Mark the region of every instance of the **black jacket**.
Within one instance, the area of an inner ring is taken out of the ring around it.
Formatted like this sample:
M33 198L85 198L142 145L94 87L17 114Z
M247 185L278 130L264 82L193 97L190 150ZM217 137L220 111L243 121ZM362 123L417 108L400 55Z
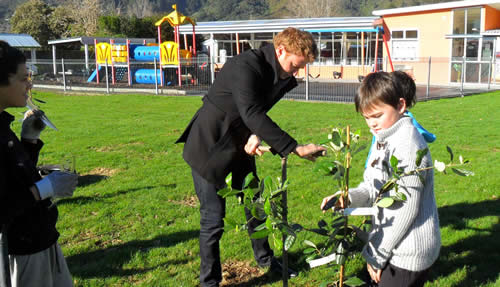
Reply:
M39 152L43 145L40 139L36 145L25 142L20 142L17 137L10 128L10 124L14 120L13 116L4 111L0 115L0 225L8 225L8 236L9 254L24 255L36 253L49 247L57 241L59 234L55 227L58 215L57 209L49 199L37 202L29 189L35 182L41 179L36 167Z
M246 174L256 170L254 158L245 153L244 147L250 135L255 134L272 147L274 151L284 156L293 151L297 145L296 141L268 117L267 113L285 94L297 85L295 78L291 77L285 80L279 80L280 67L276 57L273 45L267 45L260 49L247 51L231 59L224 64L208 94L203 99L203 105L196 113L182 135L176 142L185 142L183 156L186 161L194 170L208 181L214 183L222 183L229 172L233 172L233 183L239 184Z

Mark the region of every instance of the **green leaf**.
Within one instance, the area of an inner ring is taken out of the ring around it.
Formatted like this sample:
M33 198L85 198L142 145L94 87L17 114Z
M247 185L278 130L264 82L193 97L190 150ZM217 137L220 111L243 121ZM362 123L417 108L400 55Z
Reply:
M227 185L227 186L231 187L232 185L232 173L230 173L226 176L225 181Z
M316 249L314 248L307 248L302 252L305 254L310 254L316 251Z
M263 180L262 182L263 182L265 190L269 192L270 193L273 189L273 181L271 177L270 176L266 176Z
M423 157L428 154L429 149L427 148L419 150L417 152L416 166L419 167L421 164Z
M474 176L474 172L466 170L454 168L452 168L452 171L456 174L460 176Z
M313 254L309 256L304 260L308 263L312 260L316 259L318 256L317 254Z
M394 203L394 199L390 197L384 197L375 204L378 206L384 208L386 208L390 206Z
M242 189L245 189L249 187L253 181L254 181L255 177L253 173L249 173L245 178L244 183Z
M395 187L397 179L396 178L392 178L392 179L385 183L382 187L380 191L381 195L382 194L389 191Z
M448 152L450 155L450 162L452 162L454 157L452 149L448 146L446 147Z
M390 161L391 166L394 171L397 171L398 159L393 155L392 154Z
M361 286L366 283L360 279L356 277L351 277L344 281L344 284L353 287Z
M341 138L340 134L338 130L334 130L332 133L332 135L331 142L338 147L341 147Z
M264 230L266 227L266 222L263 223L253 229L256 231ZM266 220L267 222L267 219Z
M273 229L272 221L271 217L267 217L265 223L265 227L270 231L274 230Z
M220 196L224 198L228 196L227 195L230 191L231 193L231 189L226 187L226 188L221 189L216 193Z
M304 244L314 248L317 249L317 246L312 242L308 240L304 240L303 242Z
M390 197L396 201L406 201L407 198L405 194L401 192L396 192L394 196L392 196Z
M275 248L279 251L283 250L283 246L282 237L280 233L273 233L273 241Z
M284 245L285 251L288 251L293 245L295 243L296 237L295 235L288 235L285 240L285 244Z
M320 171L325 173L326 174L334 174L332 173L336 172L336 168L334 164L334 163L327 161L321 161L316 163L314 168L313 171L318 172Z
M252 235L250 237L253 239L259 239L266 238L270 233L270 231L266 229L265 229L252 233Z
M333 281L324 281L318 286L321 287L327 287L331 284L336 283Z
M271 208L271 203L269 198L266 198L264 205L264 212L268 215L270 215L272 211Z

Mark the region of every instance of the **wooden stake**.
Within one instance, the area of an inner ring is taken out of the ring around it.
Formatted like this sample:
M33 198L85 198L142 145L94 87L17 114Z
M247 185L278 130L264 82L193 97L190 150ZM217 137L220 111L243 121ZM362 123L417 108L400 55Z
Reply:
M349 173L351 157L351 154L349 150L350 148L350 128L349 124L346 128L346 138L347 152L345 160L345 166L346 170L345 179L345 188L343 193L342 196L343 199L341 203L341 208L343 209L347 207L348 201L349 179ZM340 272L339 285L341 287L343 287L344 275L344 264L342 264L340 268ZM345 216L344 231L344 238L346 237L347 233L348 222L348 218L349 217Z

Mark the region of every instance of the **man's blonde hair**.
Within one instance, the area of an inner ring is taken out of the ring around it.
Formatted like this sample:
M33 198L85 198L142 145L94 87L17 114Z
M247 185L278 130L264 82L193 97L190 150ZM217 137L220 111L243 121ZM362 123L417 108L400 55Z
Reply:
M283 45L287 52L300 56L304 56L309 62L313 62L318 55L318 51L317 46L313 38L311 33L297 29L292 27L288 27L274 37L273 42L275 48L280 47L278 46Z

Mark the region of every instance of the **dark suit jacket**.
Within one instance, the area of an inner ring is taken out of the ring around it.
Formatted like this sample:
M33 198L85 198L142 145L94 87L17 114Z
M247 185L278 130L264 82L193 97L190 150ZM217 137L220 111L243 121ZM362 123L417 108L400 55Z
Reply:
M196 113L182 135L176 142L185 142L183 156L186 161L194 170L208 181L215 184L222 183L229 172L233 172L233 187L241 187L241 183L247 173L256 171L254 158L246 154L244 147L251 134L256 134L272 147L274 151L284 157L295 149L297 142L268 117L267 113L285 94L297 85L295 78L291 77L285 80L280 80L278 76L280 69L273 45L268 45L256 50L250 50L232 58L224 64L208 94L203 99L203 105Z

